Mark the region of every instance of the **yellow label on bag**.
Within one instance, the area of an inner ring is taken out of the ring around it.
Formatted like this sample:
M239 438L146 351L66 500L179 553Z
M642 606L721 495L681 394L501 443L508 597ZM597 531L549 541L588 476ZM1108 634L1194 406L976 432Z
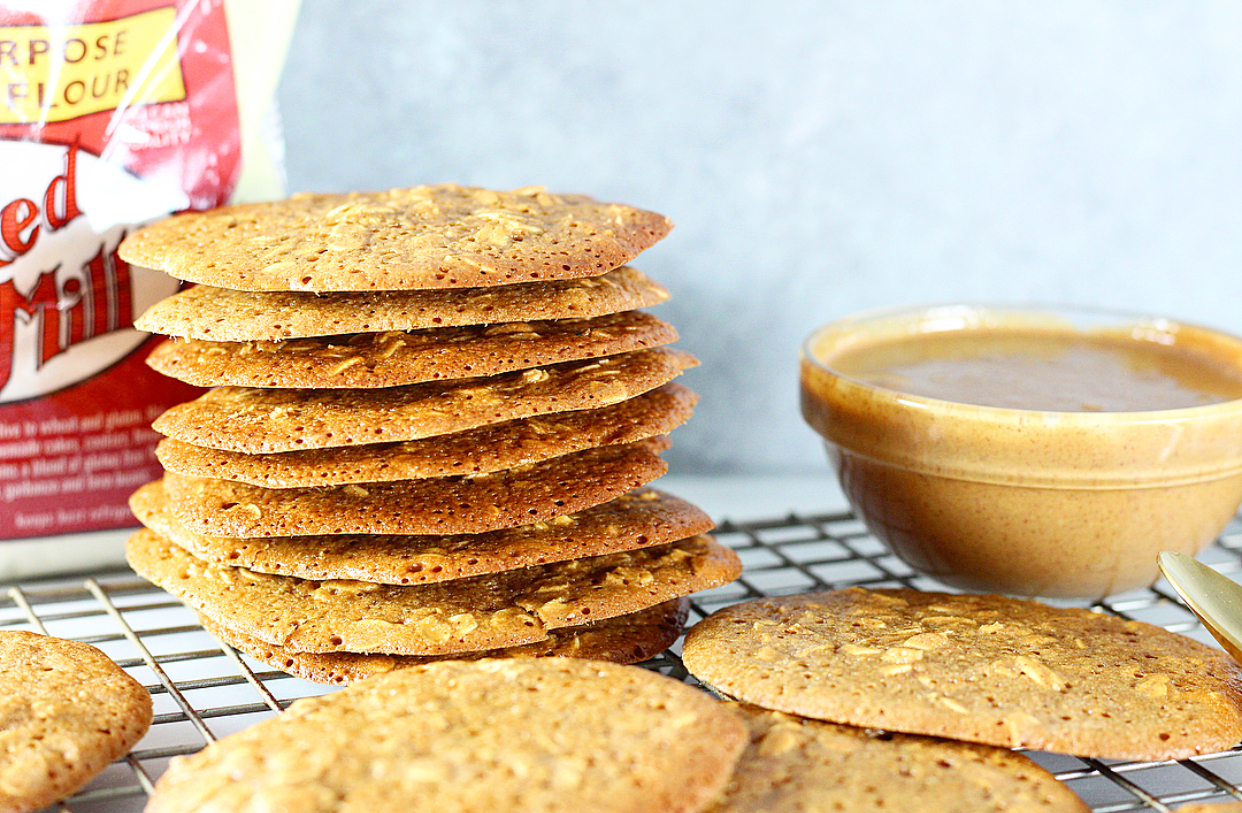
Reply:
M187 95L177 51L175 7L165 7L109 21L63 26L0 26L0 124L64 121L126 105L184 100Z

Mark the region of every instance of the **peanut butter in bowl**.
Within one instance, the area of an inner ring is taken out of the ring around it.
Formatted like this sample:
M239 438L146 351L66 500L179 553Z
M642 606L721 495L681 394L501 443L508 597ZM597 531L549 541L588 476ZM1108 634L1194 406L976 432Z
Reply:
M1242 504L1242 340L1210 329L1165 320L1099 311L956 305L859 315L815 331L803 347L801 370L803 416L823 438L848 499L871 530L911 567L957 588L1022 595L1094 599L1150 584L1157 578L1156 556L1162 549L1194 554L1210 543Z

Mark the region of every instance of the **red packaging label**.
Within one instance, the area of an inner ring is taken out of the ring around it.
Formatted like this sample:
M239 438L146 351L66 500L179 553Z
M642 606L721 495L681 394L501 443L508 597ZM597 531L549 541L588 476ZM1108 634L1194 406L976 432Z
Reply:
M198 391L153 373L143 362L151 340L131 326L135 315L176 290L178 284L164 275L128 265L115 254L121 239L135 228L178 211L211 208L228 200L240 171L240 135L226 20L220 0L108 0L74 4L0 3L0 245L0 540L123 527L136 524L125 502L137 487L160 476L150 421L170 405L196 397ZM61 18L48 7L65 9Z

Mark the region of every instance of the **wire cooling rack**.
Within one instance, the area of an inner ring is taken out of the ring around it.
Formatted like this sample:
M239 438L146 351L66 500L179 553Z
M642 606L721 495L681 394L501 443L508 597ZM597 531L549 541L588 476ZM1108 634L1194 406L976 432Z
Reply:
M275 671L219 643L198 625L195 615L170 596L123 569L96 573L82 578L30 582L0 588L0 629L19 628L85 641L102 649L151 691L156 709L152 729L126 758L115 763L79 793L51 809L79 813L141 811L152 786L172 757L197 751L210 742L278 713L298 698L335 690ZM695 596L689 624L726 605L751 598L849 586L939 588L895 558L849 513L834 513L722 524L717 538L738 552L746 568L738 582ZM1188 760L1151 763L1104 761L1037 752L1028 754L1078 793L1096 812L1169 811L1190 802L1242 800L1242 747ZM1151 588L1113 598L1097 606L1105 611L1154 624L1210 643L1209 636L1163 581ZM1242 522L1235 520L1201 559L1235 578L1242 569ZM680 661L680 642L644 666L692 683Z

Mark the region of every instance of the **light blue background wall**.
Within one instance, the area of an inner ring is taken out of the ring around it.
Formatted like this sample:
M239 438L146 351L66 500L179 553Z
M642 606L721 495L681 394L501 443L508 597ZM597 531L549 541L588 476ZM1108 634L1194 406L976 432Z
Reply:
M675 435L673 466L682 473L807 471L823 466L816 440L796 414L796 351L802 337L820 322L868 307L950 300L1054 301L1144 310L1242 331L1242 8L1235 0L1122 0L932 0L625 2L456 0L436 3L305 0L280 93L292 189L343 190L450 181L507 188L537 183L662 211L678 223L671 236L634 263L672 289L675 298L655 312L681 328L682 344L704 362L686 381L704 396L695 418Z

